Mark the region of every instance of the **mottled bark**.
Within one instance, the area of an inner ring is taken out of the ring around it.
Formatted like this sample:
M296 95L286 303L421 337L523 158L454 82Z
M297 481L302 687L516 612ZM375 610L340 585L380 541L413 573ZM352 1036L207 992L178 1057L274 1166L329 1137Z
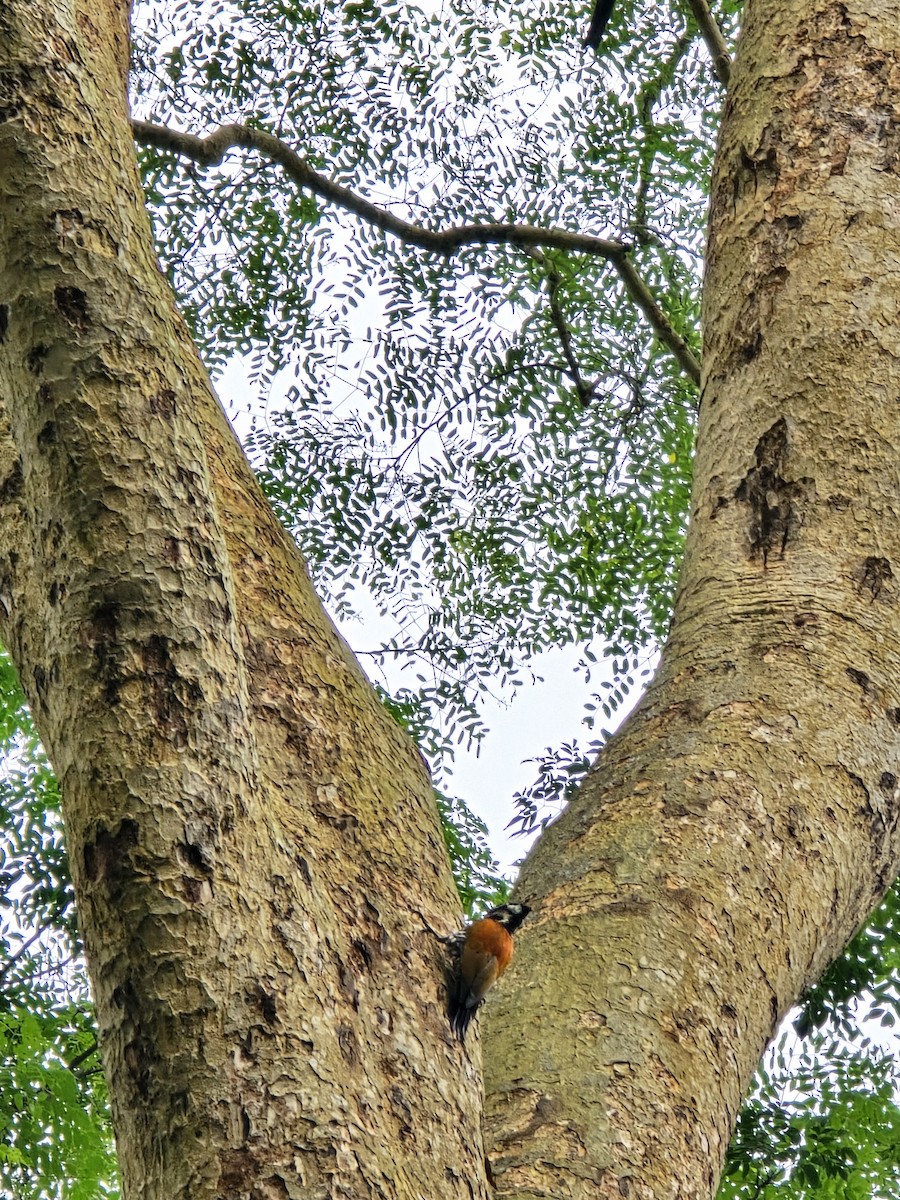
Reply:
M484 1197L477 1063L447 1035L439 954L416 914L446 927L455 905L427 778L414 749L388 719L316 600L295 549L273 519L227 426L153 259L124 105L125 4L7 0L0 15L0 632L13 654L62 786L70 846L129 1200L223 1197ZM900 11L895 0L857 11L816 0L751 0L715 176L706 305L706 369L691 532L671 640L648 697L525 865L519 891L537 907L519 935L518 958L489 1007L488 1120L498 1194L521 1197L709 1197L744 1087L778 1018L842 945L896 870L900 663L897 623L900 307Z
M124 100L127 6L110 0L6 0L0 11L0 633L12 652L61 785L69 848L110 1084L126 1196L133 1200L339 1196L400 1198L485 1196L478 1070L446 1028L440 948L423 930L417 909L441 928L459 915L426 770L412 745L388 717L320 607L292 543L273 518L234 440L155 263Z
M704 383L690 532L672 632L658 674L638 711L608 747L578 798L539 843L522 870L518 893L537 908L520 934L518 962L489 1017L486 1059L489 1136L499 1195L526 1198L704 1198L712 1195L740 1099L776 1022L855 931L897 870L900 757L900 466L900 8L895 0L864 6L821 0L750 0L726 110L714 180L706 289Z

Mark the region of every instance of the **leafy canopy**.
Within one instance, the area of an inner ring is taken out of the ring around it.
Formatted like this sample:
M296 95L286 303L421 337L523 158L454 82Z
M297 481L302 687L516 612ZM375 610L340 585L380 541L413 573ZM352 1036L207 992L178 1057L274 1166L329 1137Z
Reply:
M395 630L369 664L400 666L429 718L432 755L483 735L477 702L482 691L515 689L530 658L549 647L603 642L620 658L635 658L665 632L683 533L695 389L652 334L608 260L582 253L474 245L449 258L406 244L287 184L282 169L255 153L233 152L207 172L153 146L141 153L162 256L208 362L220 366L237 354L245 356L256 392L272 397L247 442L274 505L303 547L320 592L340 616L350 615L360 586L373 596ZM603 65L583 54L579 32L588 14L566 7L455 4L433 11L401 3L318 5L215 4L200 27L192 4L150 9L137 41L137 115L201 134L233 121L276 134L332 179L403 219L435 230L487 221L525 223L621 240L683 337L697 347L697 279L717 92L697 37L679 14L642 13L636 35ZM617 28L627 33L628 4Z

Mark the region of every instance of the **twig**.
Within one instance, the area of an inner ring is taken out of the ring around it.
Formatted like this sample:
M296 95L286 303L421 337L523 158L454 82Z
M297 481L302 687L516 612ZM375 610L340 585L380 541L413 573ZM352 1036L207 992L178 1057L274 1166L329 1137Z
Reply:
M95 1038L87 1049L75 1056L67 1065L70 1071L75 1072L85 1061L91 1057L98 1048L98 1043Z
M453 948L459 946L461 940L464 935L464 931L455 931L448 935L440 935L432 928L420 910L413 910L420 918L426 931L431 934L434 938L443 944Z
M450 258L466 246L507 245L523 248L548 247L605 258L618 273L629 296L643 313L660 342L667 347L692 381L699 384L700 364L687 342L679 335L628 257L629 246L621 242L590 235L513 223L491 223L464 225L434 231L400 218L314 170L304 159L278 138L263 131L236 124L221 126L205 138L142 121L133 121L133 131L139 143L173 151L205 167L218 165L231 148L253 149L279 164L297 185L359 217L363 221L407 243Z
M672 47L670 52L650 78L643 84L638 98L637 109L642 135L642 144L640 150L640 171L634 210L635 215L633 224L637 243L646 246L652 239L647 214L647 201L652 179L652 168L661 142L652 116L665 88L671 86L680 62L694 41L694 33L687 29Z
M710 53L714 71L721 84L725 87L729 85L731 69L731 58L723 35L714 17L706 0L688 0L688 4Z
M16 952L10 956L0 969L0 981L6 978L12 968L34 942L38 940L44 931L41 927L26 940L23 942Z
M529 249L524 252L539 263L546 273L551 318L556 329L568 368L568 373L574 384L577 394L582 405L587 406L593 397L594 387L585 381L581 373L578 361L573 349L571 333L559 300L559 293L563 283L563 276L539 249Z

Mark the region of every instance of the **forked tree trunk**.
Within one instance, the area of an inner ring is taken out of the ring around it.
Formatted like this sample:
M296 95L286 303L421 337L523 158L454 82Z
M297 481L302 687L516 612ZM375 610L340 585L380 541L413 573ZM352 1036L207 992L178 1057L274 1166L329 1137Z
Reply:
M489 1012L486 1070L489 1131L499 1195L519 1198L706 1198L713 1194L742 1094L778 1021L856 930L897 871L900 752L900 98L900 6L893 0L863 7L812 0L750 0L725 113L714 177L705 292L705 363L690 531L671 635L658 673L637 712L610 744L579 796L535 848L520 874L519 894L541 900L521 936L517 969Z
M295 549L273 519L225 422L155 264L124 106L126 4L6 0L0 19L0 619L59 779L128 1200L485 1197L477 1040L460 1049L445 1026L441 956L417 914L447 928L458 916L426 773L408 740L390 723L314 596ZM900 677L893 564L900 562L896 445L900 445L898 157L900 10L882 1L882 14L761 0L748 19L717 166L707 299L707 361L692 528L672 639L649 695L570 808L529 857L519 889L537 908L521 933L518 960L488 1011L488 1123L498 1193L520 1197L708 1197L741 1095L774 1022L859 924L896 869Z

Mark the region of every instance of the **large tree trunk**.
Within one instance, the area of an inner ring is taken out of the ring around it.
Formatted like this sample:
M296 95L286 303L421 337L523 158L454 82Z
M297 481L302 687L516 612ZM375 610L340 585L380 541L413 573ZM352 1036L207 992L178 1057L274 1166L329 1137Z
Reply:
M109 0L14 0L0 8L0 328L0 393L5 409L0 459L0 605L3 638L14 657L62 790L69 849L109 1079L126 1197L150 1200L303 1196L452 1197L485 1195L478 1071L446 1028L440 951L417 912L444 929L460 919L427 771L412 744L389 718L315 598L295 548L274 519L228 427L155 263L125 107L126 5Z
M154 262L125 111L126 4L7 0L0 13L0 622L62 785L69 846L110 1081L127 1198L485 1197L476 1039L461 1049L444 1020L441 957L417 914L444 928L458 915L426 774L413 748L388 719L316 600L295 550L273 519L231 435ZM760 0L743 41L717 167L707 297L707 361L692 528L672 638L651 691L574 803L529 857L519 889L537 908L520 935L520 956L489 1012L488 1113L499 1192L520 1197L708 1197L741 1095L773 1024L860 922L897 867L896 762L900 730L900 657L889 623L896 609L898 396L897 239L898 5L884 2L881 20L799 0Z
M637 712L611 743L576 800L539 843L522 869L518 892L541 903L521 935L518 968L491 1011L486 1063L489 1117L500 1194L520 1197L709 1197L714 1191L738 1105L777 1021L843 946L897 872L900 757L900 636L898 628L900 385L900 8L895 0L856 10L821 0L751 0L726 109L714 179L706 286L704 375L691 524L672 630L659 672Z

